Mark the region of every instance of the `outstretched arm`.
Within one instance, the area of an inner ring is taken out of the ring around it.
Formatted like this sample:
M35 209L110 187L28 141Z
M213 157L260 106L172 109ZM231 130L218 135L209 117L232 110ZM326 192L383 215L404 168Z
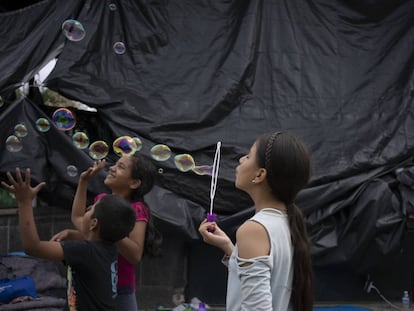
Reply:
M51 241L40 241L33 214L32 203L37 194L45 184L44 182L40 183L34 187L31 187L30 183L31 179L30 169L26 169L24 180L18 167L17 169L15 178L7 171L7 175L10 185L2 181L2 186L15 195L19 210L19 229L24 251L28 254L37 257L58 261L63 260L64 253L61 245L59 242Z
M87 192L88 181L101 170L105 167L105 160L98 160L100 161L95 161L93 166L89 168L80 175L80 177L72 207L71 220L75 227L79 230L81 230L82 220L86 210Z

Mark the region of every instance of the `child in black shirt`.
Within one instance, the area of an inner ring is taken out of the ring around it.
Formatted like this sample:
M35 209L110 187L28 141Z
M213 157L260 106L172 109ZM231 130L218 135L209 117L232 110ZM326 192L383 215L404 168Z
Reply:
M30 169L26 169L24 179L18 167L14 178L8 171L7 175L10 185L2 181L2 186L15 195L19 209L19 229L24 250L28 255L56 261L64 261L68 266L68 306L70 311L105 311L114 309L114 297L116 297L117 273L117 251L115 243L129 234L135 224L135 212L127 201L116 195L107 195L93 205L88 208L82 220L82 230L85 240L68 240L60 242L54 241L40 241L33 215L32 202L37 194L45 184L44 182L32 187L30 183Z

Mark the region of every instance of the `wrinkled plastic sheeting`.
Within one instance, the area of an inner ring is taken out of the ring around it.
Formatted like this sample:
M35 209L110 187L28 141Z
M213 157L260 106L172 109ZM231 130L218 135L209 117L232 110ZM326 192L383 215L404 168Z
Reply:
M46 83L48 87L68 97L85 103L95 108L110 141L121 135L137 135L143 139L143 153L149 155L151 146L165 142L175 153L191 153L200 164L212 164L217 141L222 141L222 155L215 204L220 223L231 232L252 213L252 203L245 194L234 188L234 170L240 157L245 154L257 135L272 130L290 130L308 143L312 159L312 176L309 186L299 196L297 202L306 216L317 265L341 262L360 263L360 270L375 264L372 255L393 253L398 249L405 226L406 210L413 206L414 199L406 183L395 176L394 169L413 166L414 126L412 98L412 58L414 46L406 44L414 34L412 1L401 2L377 15L356 2L338 1L265 1L235 2L155 1L129 1L116 2L117 10L111 12L106 1L44 1L29 9L1 15L0 26L8 36L1 36L0 94L5 94L33 76L34 72L53 57L59 57L56 66ZM10 154L2 146L0 163L2 173L18 165L33 166L34 181L47 180L48 187L43 198L51 203L69 204L77 182L65 174L66 165L72 161L81 171L93 162L86 153L75 149L66 133L53 131L45 135L37 133L24 141L23 153ZM155 214L188 239L199 239L197 229L210 205L210 177L178 172L173 162L157 163L162 172L149 199ZM1 110L1 140L9 135L15 123L23 120L29 124L43 112L38 103L25 99ZM66 41L60 32L61 23L68 17L80 20L87 30L84 40L77 42ZM117 56L112 50L115 41L125 41L127 53ZM101 175L91 187L91 194L101 191Z

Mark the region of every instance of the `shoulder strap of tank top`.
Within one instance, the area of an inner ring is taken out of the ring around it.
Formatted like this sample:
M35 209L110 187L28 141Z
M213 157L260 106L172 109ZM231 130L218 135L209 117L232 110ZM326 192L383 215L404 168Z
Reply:
M285 213L284 213L278 209L274 208L264 208L260 210L263 211L272 211L277 213L281 215L285 215Z

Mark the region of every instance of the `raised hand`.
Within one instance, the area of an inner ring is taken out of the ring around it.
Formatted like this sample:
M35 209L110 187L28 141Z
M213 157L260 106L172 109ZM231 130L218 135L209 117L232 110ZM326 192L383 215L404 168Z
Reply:
M86 181L93 177L94 176L105 167L106 162L104 158L103 160L99 160L94 162L93 166L88 168L88 169L81 173L80 178Z
M30 203L31 207L31 203L37 194L44 186L45 182L40 183L34 187L31 186L31 173L28 167L25 172L25 177L23 178L21 173L20 168L16 168L16 177L13 177L11 173L7 171L7 175L10 185L3 181L1 183L4 188L14 194L18 203Z
M223 250L226 254L230 254L233 249L233 244L229 237L227 236L225 232L220 229L218 225L214 222L209 222L205 220L199 225L199 231L204 241L209 244L217 247Z

